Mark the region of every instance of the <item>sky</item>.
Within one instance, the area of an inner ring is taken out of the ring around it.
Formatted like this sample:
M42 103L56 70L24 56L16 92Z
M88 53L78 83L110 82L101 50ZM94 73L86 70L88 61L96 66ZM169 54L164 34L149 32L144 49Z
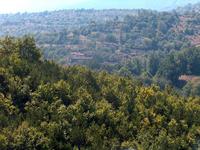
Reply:
M174 8L174 7L181 6L185 5L189 3L195 3L200 2L200 0L0 0L0 13L7 13L28 12L37 12L49 10L72 9L79 9L83 8L88 9L94 8L95 9L109 9L113 8L128 9L140 8L149 9L154 9L158 10Z

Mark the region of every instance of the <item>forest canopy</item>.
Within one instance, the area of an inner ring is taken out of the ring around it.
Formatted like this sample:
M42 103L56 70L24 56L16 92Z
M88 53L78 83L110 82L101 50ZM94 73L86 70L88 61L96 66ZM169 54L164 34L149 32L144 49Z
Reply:
M137 80L131 77L124 77L113 74L109 74L103 71L99 72L92 71L84 67L76 66L63 67L42 58L40 52L33 38L26 36L22 38L14 38L8 37L0 39L0 147L2 150L19 149L39 149L41 150L52 149L126 149L130 148L137 149L155 149L166 150L170 149L174 150L181 149L198 149L200 138L200 98L196 96L190 97L184 97L175 92L172 88L166 87L163 91L156 85L146 86ZM186 51L177 56L183 58ZM155 74L155 70L151 70L151 74ZM186 71L193 71L189 67Z

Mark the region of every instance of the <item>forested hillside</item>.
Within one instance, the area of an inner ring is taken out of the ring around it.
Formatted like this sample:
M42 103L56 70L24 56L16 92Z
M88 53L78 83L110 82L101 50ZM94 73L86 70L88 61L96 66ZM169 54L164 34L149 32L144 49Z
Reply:
M169 150L198 149L200 138L200 97L182 97L169 87L162 90L156 85L146 86L131 77L121 77L117 75L112 75L105 72L95 72L83 67L74 66L62 67L50 61L43 60L40 53L33 38L25 37L19 39L6 37L0 40L0 150L36 149L40 150L67 149L109 149L147 149ZM174 58L182 56L183 58L187 51L180 53ZM194 49L194 53L200 52ZM191 67L188 71L192 71Z
M179 9L167 12L160 12L149 10L119 10L115 9L107 10L67 10L37 13L10 14L0 15L0 35L22 36L28 34L33 35L36 39L37 45L42 48L45 58L55 60L60 63L69 65L78 64L85 64L85 61L95 60L100 66L109 65L120 64L128 59L134 59L137 55L142 56L150 51L161 51L166 53L173 50L179 50L183 48L187 48L193 46L197 46L200 44L199 35L199 28L200 30L199 20L200 12L191 10L197 10L199 5L194 5L197 7L190 6L190 9L186 8ZM99 59L95 59L98 55Z
M101 70L127 77L133 76L147 85L156 84L162 89L167 85L175 87L180 94L187 95L200 95L199 69L200 63L200 49L198 48L200 44L200 13L199 11L200 5L196 4L177 9L173 11L163 12L159 12L151 10L119 10L115 9L107 10L65 10L37 13L10 14L0 15L0 35L3 37L7 35L19 37L28 34L32 35L36 40L36 45L41 48L43 59L52 60L64 66L73 65L84 65L94 70Z

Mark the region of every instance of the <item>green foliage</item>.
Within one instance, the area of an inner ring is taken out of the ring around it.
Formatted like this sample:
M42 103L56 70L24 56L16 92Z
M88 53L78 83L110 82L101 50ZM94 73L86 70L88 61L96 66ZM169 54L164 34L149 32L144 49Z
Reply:
M186 49L182 51L174 53L169 54L162 62L160 66L161 66L158 70L158 76L162 76L167 79L171 81L172 81L173 84L177 86L181 84L180 83L178 80L181 75L194 75L199 76L200 74L199 68L200 64L200 49L198 48L189 48L191 49Z
M32 127L28 127L30 126L25 122L21 122L23 123L12 133L13 140L12 147L15 149L29 149L27 150L39 149L43 150L44 149L48 149L49 143L49 139L45 137L43 133L39 132L36 128Z
M158 86L144 86L130 77L121 77L117 75L112 75L105 72L94 72L86 68L78 66L68 67L61 67L49 61L42 61L39 56L39 52L34 43L28 36L22 39L17 39L7 38L8 46L3 41L4 46L8 48L10 43L16 43L12 47L15 51L9 50L10 54L1 56L0 75L0 148L4 150L17 149L15 150L26 149L30 150L63 149L103 149L107 150L112 149L161 149L198 149L198 143L200 135L200 97L183 97L177 94L169 87L162 91ZM136 74L141 73L139 60L129 65L129 69ZM20 51L23 50L23 55Z
M118 56L117 50L119 50L129 55L132 53L138 52L142 53L156 50L168 52L174 50L179 50L186 47L190 47L190 45L193 41L188 39L188 35L193 37L198 36L198 26L199 14L194 13L185 15L174 11L168 12L158 12L150 10L112 10L65 10L48 12L44 12L36 14L28 14L30 13L11 15L0 15L0 22L2 26L0 30L1 36L9 35L22 36L31 33L36 39L37 44L43 48L43 56L47 59L54 60L62 64L84 64L85 62L80 59L74 60L75 63L70 60L74 58L70 53L74 51L80 51L87 56L92 56L92 58L96 59L97 50L103 58L103 64L99 63L97 64L102 66L106 62L123 64L123 55ZM39 58L39 54L33 51L32 57L28 51L24 52L23 48L30 49L36 46L32 43L29 42L33 40L29 37L19 43L21 55L26 59L27 57L30 60ZM119 58L114 61L110 61L110 55ZM188 23L186 22L188 17L191 21ZM27 47L26 42L30 45ZM185 22L181 22L182 20L186 20ZM184 24L183 30L182 28L182 24ZM30 26L30 19L32 24ZM185 17L186 19L181 19Z

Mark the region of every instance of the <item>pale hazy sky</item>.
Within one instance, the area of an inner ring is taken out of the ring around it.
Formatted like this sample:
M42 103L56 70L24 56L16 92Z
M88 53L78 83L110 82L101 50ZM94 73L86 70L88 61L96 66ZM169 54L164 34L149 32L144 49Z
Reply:
M0 0L0 13L6 13L27 12L33 12L49 10L70 9L75 8L79 9L80 8L91 8L100 9L119 8L126 8L130 9L135 8L156 9L171 8L177 6L182 6L189 3L193 3L200 2L200 0Z

